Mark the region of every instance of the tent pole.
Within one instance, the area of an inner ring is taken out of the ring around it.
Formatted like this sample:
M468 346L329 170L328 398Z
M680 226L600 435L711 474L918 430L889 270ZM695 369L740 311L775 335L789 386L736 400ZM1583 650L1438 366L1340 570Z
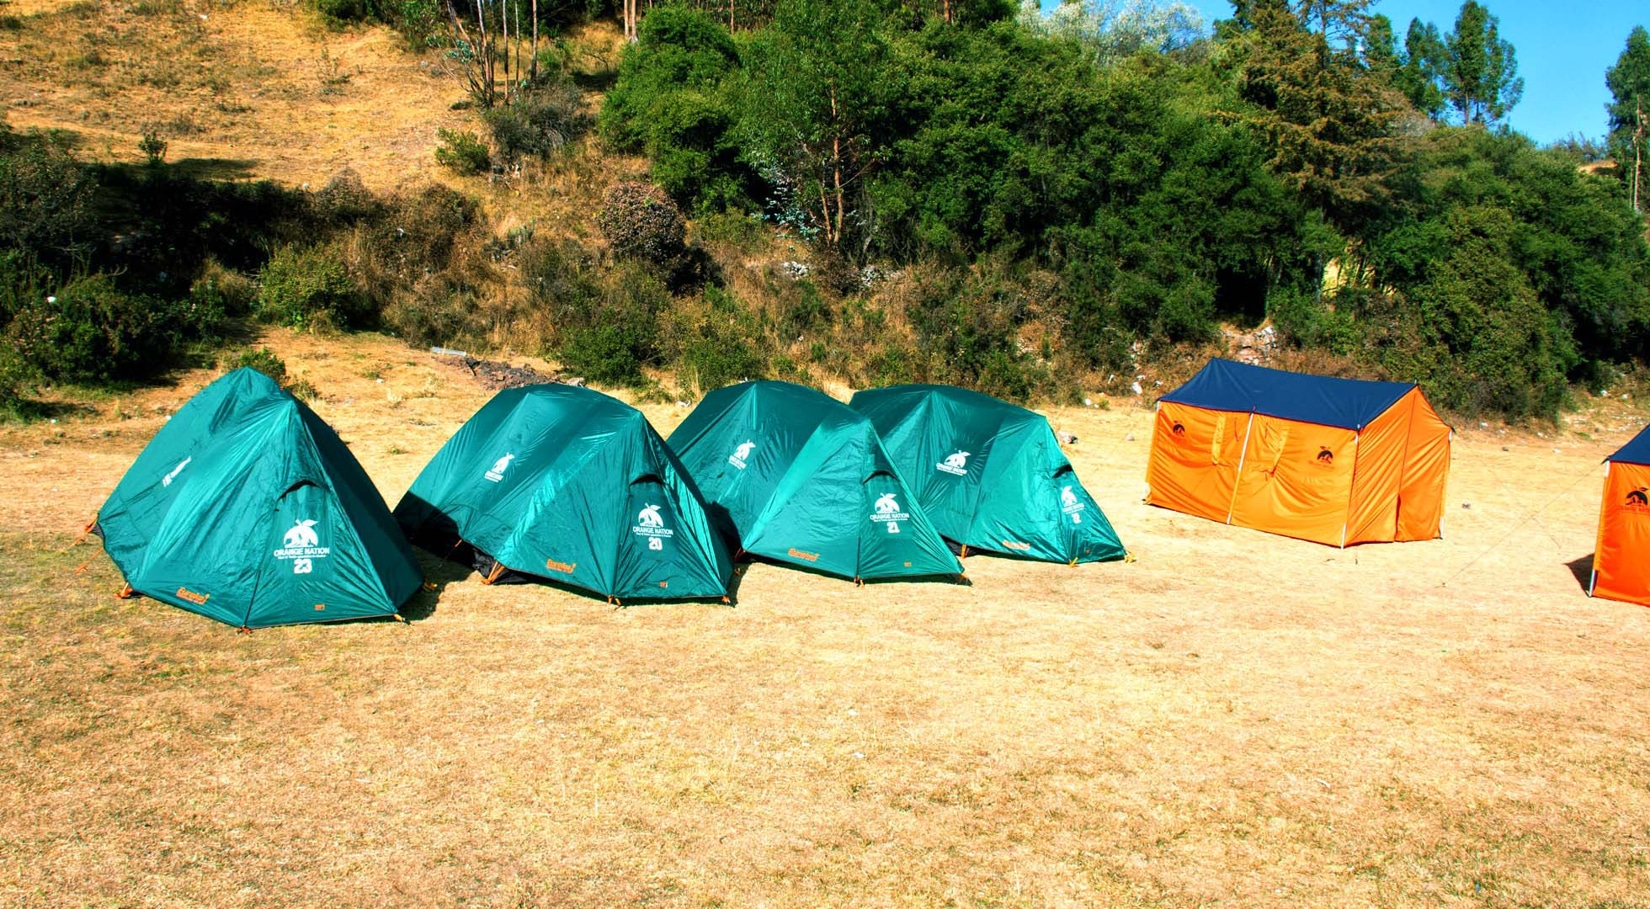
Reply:
M1607 498L1601 502L1601 510L1598 528L1595 535L1595 547L1587 592L1589 597L1593 597L1597 578L1597 568L1604 535L1604 518L1609 506ZM1606 458L1604 463L1605 471L1605 491L1606 497L1609 491L1608 481L1611 472L1612 462Z
M1361 439L1361 429L1355 430L1353 458L1354 462L1353 472L1350 484L1346 518L1343 522L1343 530L1341 536L1340 548L1344 550L1350 517L1350 510L1352 502L1355 498L1356 494L1357 468L1360 454L1359 443Z
M1243 444L1240 454L1240 458L1234 482L1234 486L1229 506L1228 516L1226 520L1227 524L1231 526L1235 510L1235 501L1241 481L1242 471L1246 457L1249 438L1252 427L1254 412L1250 411L1246 427Z

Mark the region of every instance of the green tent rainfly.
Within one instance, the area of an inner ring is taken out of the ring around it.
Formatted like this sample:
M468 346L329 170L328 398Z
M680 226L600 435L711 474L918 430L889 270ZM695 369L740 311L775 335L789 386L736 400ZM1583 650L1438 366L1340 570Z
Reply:
M1122 559L1127 554L1108 520L1078 479L1044 416L979 393L943 385L904 385L856 393L850 405L871 420L903 477L916 493L918 501L943 536L966 547L1037 560L1077 563Z
M373 484L335 433L312 411L259 372L239 368L204 388L173 416L138 457L99 512L95 528L133 591L235 626L250 628L393 615L423 582L417 561Z
M453 555L460 540L490 560L488 581L502 579L507 571L584 589L617 601L719 598L726 596L733 566L726 544L712 528L698 493L665 444L638 410L596 391L565 385L540 385L500 391L437 452L395 509L395 516L411 539L441 556Z
M744 552L828 574L859 580L961 575L961 567L901 481L868 419L814 389L768 380L727 387L708 394L668 440L698 485L715 516L730 528Z

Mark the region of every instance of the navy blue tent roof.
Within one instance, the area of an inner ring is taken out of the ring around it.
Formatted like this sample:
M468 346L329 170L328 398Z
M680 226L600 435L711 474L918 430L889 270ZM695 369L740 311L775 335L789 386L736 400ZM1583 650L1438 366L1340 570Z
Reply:
M1605 460L1627 463L1650 465L1650 426L1648 426Z
M1216 410L1254 413L1279 418L1355 430L1360 430L1415 387L1413 383L1382 382L1326 377L1282 371L1213 358L1191 380L1159 400Z

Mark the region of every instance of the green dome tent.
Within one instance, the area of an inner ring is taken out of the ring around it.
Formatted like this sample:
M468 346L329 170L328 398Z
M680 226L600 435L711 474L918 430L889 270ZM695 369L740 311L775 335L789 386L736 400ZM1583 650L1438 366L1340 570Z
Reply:
M133 591L232 625L249 628L391 615L420 588L422 572L372 482L334 432L308 408L259 372L243 368L229 373L198 393L170 419L134 462L100 511L94 527Z
M857 581L961 574L961 567L900 479L868 419L817 391L788 383L765 381L727 387L708 394L668 440L715 513L729 527L746 553Z
M615 601L720 598L726 596L733 566L725 543L712 528L697 490L640 411L596 391L565 385L538 385L501 391L479 411L434 455L394 511L409 538L442 556L453 555L460 540L482 554L488 582L504 579L512 572L594 592Z
M1108 519L1083 487L1060 447L1045 417L983 394L944 385L904 385L856 393L849 405L872 421L895 463L942 536L964 546L1019 557L1072 564L1121 559L1127 555Z

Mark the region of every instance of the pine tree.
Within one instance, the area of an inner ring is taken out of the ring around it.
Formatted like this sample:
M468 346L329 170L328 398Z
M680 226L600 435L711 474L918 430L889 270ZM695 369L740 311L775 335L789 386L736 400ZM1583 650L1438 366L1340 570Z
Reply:
M1397 85L1418 111L1435 120L1440 119L1446 108L1446 104L1441 83L1448 52L1436 26L1431 23L1423 23L1418 19L1412 19L1406 33L1402 62L1395 81Z
M1249 47L1238 85L1242 96L1262 110L1257 123L1267 135L1272 153L1270 168L1298 190L1309 207L1323 212L1331 221L1347 221L1354 209L1375 202L1381 191L1381 178L1393 158L1392 126L1403 105L1381 77L1366 67L1357 49L1365 44L1368 2L1302 3L1298 12L1283 0L1253 0L1243 11L1251 26L1244 34Z
M1454 29L1445 39L1447 57L1443 73L1444 97L1465 124L1492 125L1501 120L1520 101L1524 81L1518 76L1515 50L1510 43L1499 38L1499 20L1474 0L1466 0L1459 12Z

